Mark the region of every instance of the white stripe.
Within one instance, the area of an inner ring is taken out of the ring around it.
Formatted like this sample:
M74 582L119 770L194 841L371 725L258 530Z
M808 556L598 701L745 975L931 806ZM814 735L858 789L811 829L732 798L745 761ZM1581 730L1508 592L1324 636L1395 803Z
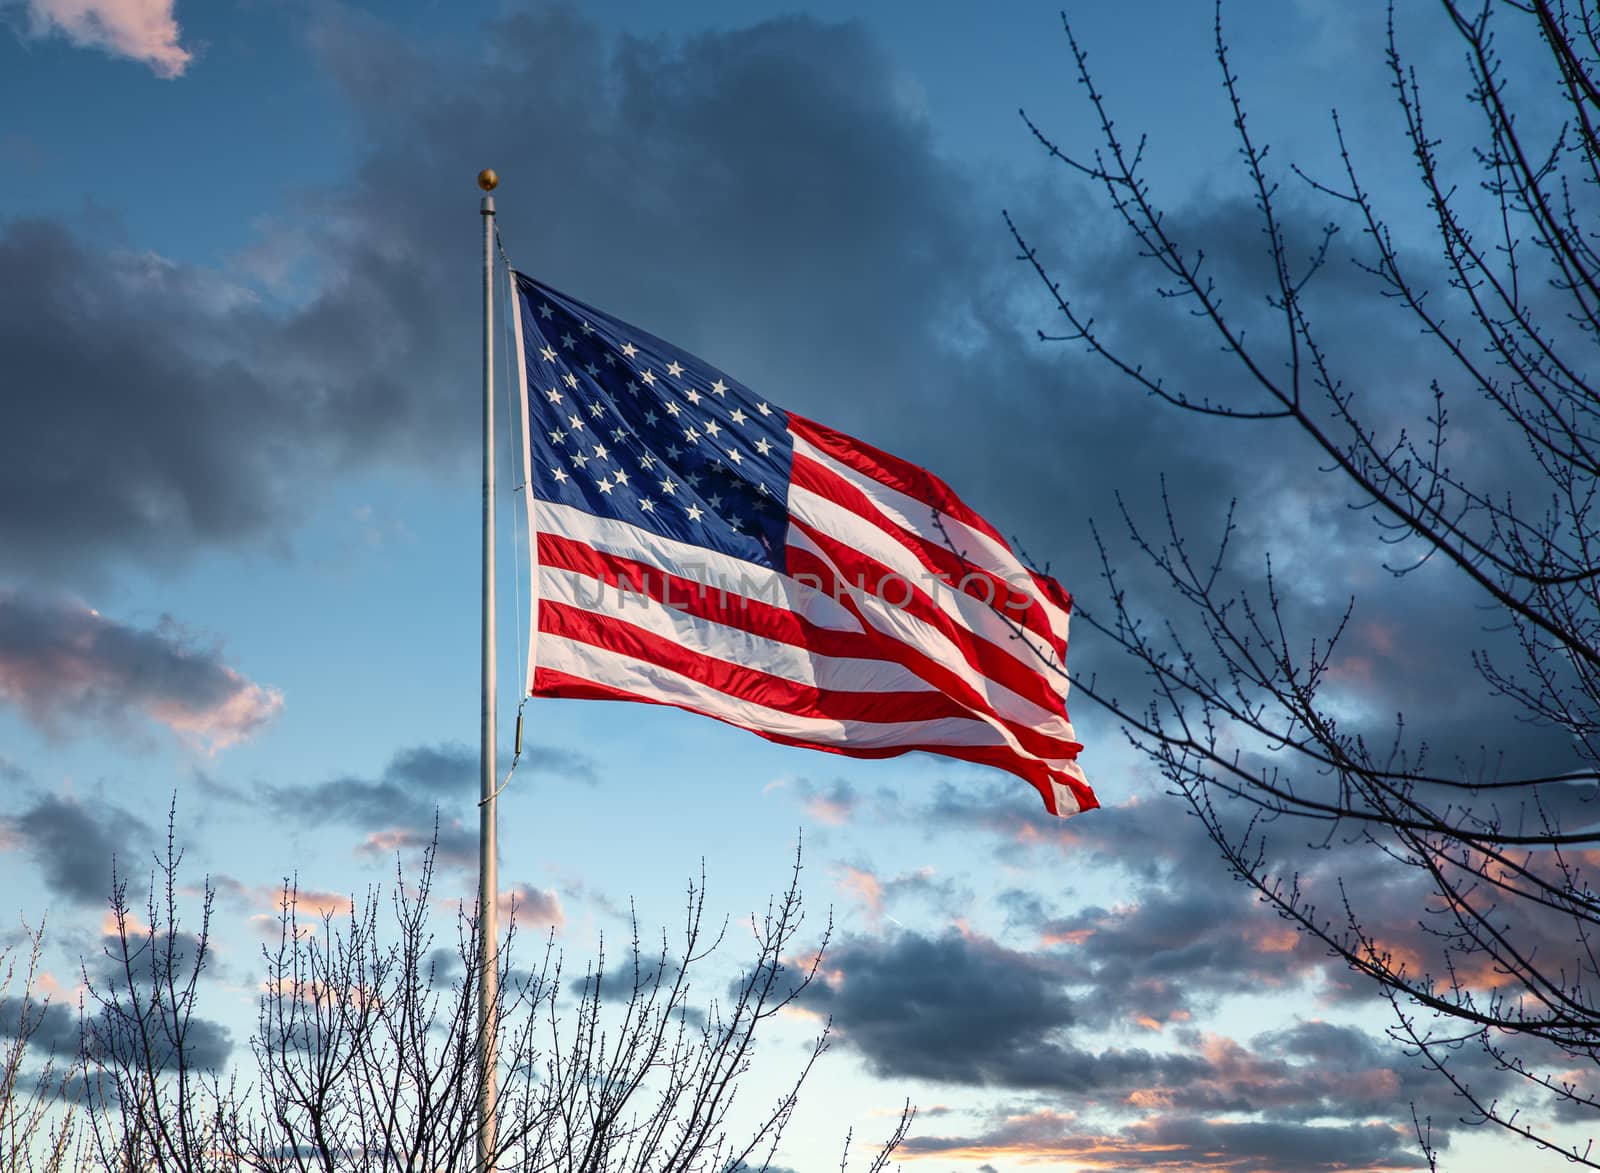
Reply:
M868 748L939 746L1005 746L1005 736L991 724L975 719L948 718L924 722L872 723L800 716L727 695L704 683L660 665L638 660L603 648L546 633L542 667L660 702L682 706L758 732L768 732L821 744Z
M1082 809L1071 789L1066 785L1051 778L1050 784L1055 800L1057 814L1062 817L1068 817L1081 811ZM1079 782L1088 785L1080 768L1073 762L1069 771Z
M854 615L825 593L750 562L709 549L680 542L615 519L602 518L565 505L538 500L537 513L541 528L617 556L637 561L703 585L791 610L820 626L852 631L863 630ZM998 741L973 744L1006 744L1025 757L1035 758L1016 743L1015 736L1001 724L1008 721L1057 740L1078 741L1068 720L1019 695L971 666L947 637L905 610L857 595L873 628L893 640L913 646L970 685L999 719L987 713L975 713L972 720L994 725ZM830 566L832 562L799 531L791 528L789 542L809 549ZM544 648L556 638L545 633L541 637L541 661L550 664ZM1059 769L1067 759L1042 759ZM591 678L620 688L625 686L604 678ZM982 609L979 600L968 601ZM865 528L857 520L855 530Z
M1048 689L1065 699L1070 684L1054 651L1038 635L1022 630L983 601L945 586L929 583L930 572L905 546L830 499L796 485L790 485L790 507L794 516L898 575L928 594L936 607L959 626L1017 664L1021 671L1043 679ZM887 613L898 631L910 617L903 607L889 606L890 600L876 599L875 613ZM951 650L937 656L941 661L963 654L942 635L937 637ZM790 532L790 544L800 544L796 533ZM1013 651L1020 645L1028 650L1020 656ZM882 594L890 594L890 588L880 588Z
M619 520L599 517L569 506L538 500L535 510L542 528L611 555L637 561L706 587L789 610L817 626L844 631L862 631L861 625L850 612L830 596L758 564L703 547L680 542Z
M986 705L1001 719L1059 740L1077 741L1071 723L1060 714L1047 710L972 666L946 635L904 609L890 606L869 596L857 595L863 615L875 630L895 642L907 645L922 653L975 689ZM808 550L843 577L829 557L802 532L793 530L790 543Z
M692 614L637 593L622 591L577 572L546 566L541 573L541 597L613 620L625 622L689 650L804 685L822 689L859 692L935 692L934 687L900 664L884 660L827 656Z
M1067 640L1070 614L1051 601L1034 583L1031 572L1009 548L965 522L839 462L792 432L796 454L805 456L860 490L887 520L931 542L944 546L978 567L1012 583L1033 598L1053 632L1062 640Z

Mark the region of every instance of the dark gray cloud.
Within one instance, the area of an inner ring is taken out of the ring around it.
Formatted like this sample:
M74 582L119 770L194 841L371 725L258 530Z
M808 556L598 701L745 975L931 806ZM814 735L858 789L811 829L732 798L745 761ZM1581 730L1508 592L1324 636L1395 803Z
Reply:
M936 940L905 932L880 945L865 941L847 942L829 951L828 962L848 975L843 984L815 984L805 997L819 1008L833 1014L843 1040L862 1054L878 1074L946 1080L977 1085L1026 1086L1067 1086L1078 1056L1049 1037L1076 1021L1076 1012L1060 978L1046 961L984 941L970 941L953 933Z
M1164 1118L1251 1116L1274 1124L1299 1126L1325 1118L1392 1121L1397 1105L1439 1103L1444 1092L1420 1061L1399 1057L1391 1043L1349 1026L1311 1020L1260 1034L1243 1042L1181 1026L1171 1030L1160 1050L1124 1046L1090 1051L1081 1040L1102 1035L1116 1006L1126 1003L1127 969L1088 965L1064 954L1016 952L981 937L951 933L935 941L905 932L889 940L850 939L830 951L822 980L805 993L807 1004L832 1015L840 1039L878 1075L1073 1097L1074 1104L1115 1118L1129 1112ZM1245 985L1236 970L1251 967L1248 980L1259 981L1258 963L1227 967L1211 956L1192 955L1193 980L1214 990ZM1514 1079L1483 1056L1466 1056L1457 1072L1489 1098L1509 1091ZM1173 973L1184 962L1178 951L1155 936L1149 948L1155 969ZM1238 1132L1244 1151L1257 1142Z
M15 1039L26 1036L30 1051L66 1055L76 1050L79 1040L79 1026L76 1012L58 1002L8 996L0 999L0 1038Z
M202 644L168 616L152 629L119 624L82 605L61 599L43 599L0 590L0 700L13 705L34 723L53 735L80 731L83 716L125 720L135 713L166 725L182 737L216 750L256 733L282 710L281 693L250 681L223 661L220 648Z
M1156 1167L1241 1170L1245 1173L1328 1173L1356 1169L1423 1168L1427 1164L1409 1136L1385 1123L1314 1125L1215 1119L1173 1115L1159 1116L1108 1132L1099 1131L1066 1114L1046 1110L1017 1114L980 1133L966 1136L914 1136L902 1148L907 1155L975 1158L989 1156L1120 1173L1132 1173Z
M438 860L451 866L476 867L478 849L475 806L479 783L478 752L461 743L450 742L410 747L397 751L378 777L341 776L310 785L266 787L262 792L266 800L304 825L313 827L334 821L366 830L365 849L384 853L417 851L436 843ZM531 746L524 750L524 764L572 779L590 781L598 776L593 759L577 751ZM538 923L560 923L562 913L553 893L524 886L518 889L526 903L525 914Z
M106 801L82 802L74 798L49 795L36 798L19 813L0 818L0 826L9 834L0 840L1 847L10 839L33 858L46 885L56 894L85 906L103 906L110 894L114 867L119 876L137 883L143 854L150 841L151 828L134 813Z
M169 1018L167 1028L153 1014L143 1030L131 1014L115 1014L103 1011L90 1021L86 1035L91 1053L102 1063L130 1065L136 1069L148 1062L160 1071L175 1070L180 1064L192 1070L217 1072L225 1065L232 1050L232 1040L229 1030L219 1023L193 1014L181 1026L181 1040L177 1037L178 1024Z
M133 1018L102 1010L81 1023L78 1012L58 1002L44 1002L0 997L0 1038L18 1038L26 1024L28 1054L33 1057L54 1056L58 1062L79 1052L80 1045L87 1041L89 1053L102 1061L142 1061L140 1034ZM208 1071L220 1070L233 1048L227 1027L203 1017L191 1016L184 1029L182 1053L187 1066ZM158 1023L152 1020L153 1029L145 1033L155 1043L151 1058L158 1070L172 1070L178 1065L179 1051Z

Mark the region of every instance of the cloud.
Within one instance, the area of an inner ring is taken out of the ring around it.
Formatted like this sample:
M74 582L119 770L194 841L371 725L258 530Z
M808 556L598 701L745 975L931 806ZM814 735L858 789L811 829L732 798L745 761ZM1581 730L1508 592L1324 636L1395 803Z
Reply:
M1145 1168L1164 1145L1171 1145L1173 1168L1203 1168L1212 1163L1247 1169L1275 1169L1292 1137L1330 1142L1346 1130L1356 1150L1369 1151L1393 1128L1396 1105L1414 1104L1439 1120L1449 1119L1448 1091L1418 1059L1399 1057L1391 1043L1351 1026L1314 1020L1301 1021L1242 1040L1194 1029L1172 1014L1160 1049L1105 1045L1107 1026L1127 1001L1128 970L1054 953L1024 954L967 931L930 939L909 932L887 939L853 938L830 950L827 965L803 998L810 1009L831 1014L840 1040L880 1076L1067 1098L1092 1124L1064 1122L1048 1112L1029 1119L1019 1133L1014 1119L979 1137L922 1139L906 1156L962 1153L968 1160L1030 1152L1036 1159L1079 1160L1093 1168ZM1487 1098L1506 1095L1518 1081L1485 1055L1463 1054L1457 1073ZM1189 956L1192 980L1211 990L1251 983L1209 953ZM1156 936L1151 952L1156 972L1176 972L1185 950ZM1407 1137L1391 1135L1384 1152L1407 1153ZM1206 1159L1179 1136L1212 1146ZM1336 1168L1317 1159L1286 1168ZM1343 1122L1322 1132L1326 1119Z
M980 939L970 940L953 932L935 940L904 932L881 944L862 939L848 941L828 952L829 970L843 975L840 980L815 982L806 995L806 1004L833 1015L843 1041L863 1055L878 1074L946 1080L980 1086L1070 1086L1073 1056L1050 1036L1076 1021L1076 1009L1048 962Z
M130 811L105 802L86 804L75 799L47 795L36 800L19 814L0 819L0 830L8 833L37 863L43 880L51 890L82 906L103 906L111 891L113 865L125 879L129 877L130 861L141 852L150 835L150 828Z
M0 438L0 493L30 506L0 516L0 542L21 554L8 574L85 574L127 561L164 566L203 547L280 538L313 506L325 481L380 466L450 472L471 466L475 420L449 389L477 365L475 307L460 297L458 258L438 245L464 213L454 174L472 176L485 160L564 159L561 183L521 183L507 170L502 228L515 256L541 257L540 274L759 380L771 393L851 405L848 387L900 378L925 387L948 358L945 324L962 315L973 277L1004 260L975 234L970 183L937 153L927 124L904 105L891 62L860 26L791 18L674 43L612 38L568 9L512 15L490 29L496 52L467 87L455 62L411 47L371 17L330 8L314 15L313 41L330 76L342 88L371 147L349 184L306 193L267 224L252 254L299 275L287 302L229 273L151 256L123 243L89 239L47 218L0 223L0 345L14 389L12 422ZM959 364L975 382L1002 378L977 355ZM117 453L116 492L104 492L104 453Z
M553 889L540 889L524 883L518 884L500 894L500 906L503 915L514 915L522 928L546 926L559 929L565 925L565 914L558 895Z
M58 1055L71 1054L79 1043L79 1026L76 1014L58 1002L7 996L0 998L0 1038L18 1038L25 1032L28 1036L30 1049Z
M31 35L60 34L78 46L103 50L113 56L125 57L148 65L158 76L171 79L182 75L192 60L192 53L179 43L181 33L174 14L175 0L26 0Z
M419 851L435 843L439 862L468 869L477 866L478 842L475 820L469 827L461 815L478 796L479 766L477 750L457 741L403 748L395 753L377 777L341 776L310 785L265 787L265 799L303 824L314 828L335 821L366 829L363 851L384 854ZM523 762L533 768L592 783L599 776L594 760L581 752L528 745ZM562 913L552 894L525 887L529 916L560 924Z
M901 1157L976 1160L1006 1158L1031 1163L1054 1163L1086 1170L1126 1171L1155 1169L1179 1171L1223 1169L1240 1173L1333 1173L1355 1169L1378 1171L1427 1167L1407 1129L1380 1123L1309 1125L1168 1116L1137 1122L1112 1132L1098 1132L1072 1116L1048 1109L1006 1117L989 1130L970 1136L910 1137L898 1152Z
M123 720L136 712L166 726L186 741L215 753L258 732L281 712L284 698L277 690L256 684L222 662L218 648L198 646L175 621L165 617L154 629L140 629L117 623L84 606L64 600L44 600L0 590L0 699L18 707L31 722L52 734L79 732L84 715Z
M933 868L927 866L887 878L879 875L866 866L839 865L835 870L837 885L841 890L854 896L864 907L871 925L877 926L887 913L887 907L909 897L919 897L929 901L941 912L953 908L970 907L973 898L971 893L959 893L951 881L937 878Z

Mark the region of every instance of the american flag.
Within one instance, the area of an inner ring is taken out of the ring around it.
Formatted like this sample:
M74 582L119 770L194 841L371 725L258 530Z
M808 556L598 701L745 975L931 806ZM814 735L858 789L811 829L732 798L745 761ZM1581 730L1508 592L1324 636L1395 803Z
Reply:
M1075 759L1081 749L1067 715L1064 661L1071 599L1057 582L1024 566L997 531L926 470L776 406L697 357L518 273L518 333L526 400L525 450L531 548L535 563L529 685L532 695L659 703L702 713L777 741L859 757L886 757L919 750L1002 768L1031 782L1052 814L1066 816L1099 805Z

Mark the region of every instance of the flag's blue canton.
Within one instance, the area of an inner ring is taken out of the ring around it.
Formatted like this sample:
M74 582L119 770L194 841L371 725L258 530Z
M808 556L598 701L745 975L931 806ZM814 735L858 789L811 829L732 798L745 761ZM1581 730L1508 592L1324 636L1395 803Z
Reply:
M669 537L783 571L788 493L793 447L786 414L697 357L518 274L528 384L530 472L535 496L645 528Z

